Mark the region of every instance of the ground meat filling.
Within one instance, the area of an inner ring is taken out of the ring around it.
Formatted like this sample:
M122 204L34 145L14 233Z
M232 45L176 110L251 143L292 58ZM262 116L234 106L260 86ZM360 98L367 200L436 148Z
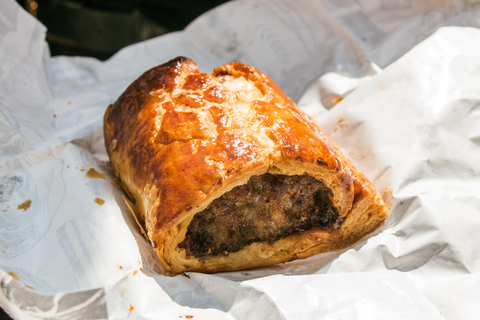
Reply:
M329 195L331 191L320 181L308 175L294 176L264 174L260 176L253 176L247 184L236 187L221 197L213 201L210 206L203 211L195 215L188 228L185 240L178 246L186 249L187 254L199 257L210 255L225 255L231 252L236 252L253 242L266 241L272 243L277 240L293 234L299 234L306 230L314 228L332 228L338 220L339 214L332 205Z

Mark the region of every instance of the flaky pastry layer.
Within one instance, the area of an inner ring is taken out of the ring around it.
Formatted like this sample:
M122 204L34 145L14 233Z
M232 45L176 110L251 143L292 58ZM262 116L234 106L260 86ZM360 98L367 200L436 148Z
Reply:
M269 265L307 257L321 252L348 247L380 226L387 216L388 210L372 185L341 152L324 132L304 115L266 75L246 64L233 62L219 67L207 74L200 72L194 62L187 58L179 57L146 72L129 86L114 104L108 107L104 120L105 145L115 173L121 181L124 188L135 203L148 237L167 273L172 275L188 271L211 272L240 270ZM239 251L197 257L189 253L180 245L185 239L189 225L195 215L208 207L216 199L238 186L246 184L252 176L259 176L267 173L281 175L309 175L322 182L329 190L331 204L338 214L338 221L333 228L314 228L298 231L275 241L259 241L248 244Z

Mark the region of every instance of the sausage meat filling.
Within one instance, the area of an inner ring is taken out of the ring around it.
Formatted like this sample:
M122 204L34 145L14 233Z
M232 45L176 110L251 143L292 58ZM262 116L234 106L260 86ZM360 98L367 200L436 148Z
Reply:
M210 255L225 255L229 253L239 251L251 243L265 241L272 243L277 240L293 234L299 234L306 230L314 228L331 228L336 225L339 215L337 210L333 207L329 196L330 190L320 181L308 175L294 176L267 174L259 176L253 176L246 184L238 186L214 201L204 210L196 214L189 225L185 240L178 246L185 249L187 254L199 257Z

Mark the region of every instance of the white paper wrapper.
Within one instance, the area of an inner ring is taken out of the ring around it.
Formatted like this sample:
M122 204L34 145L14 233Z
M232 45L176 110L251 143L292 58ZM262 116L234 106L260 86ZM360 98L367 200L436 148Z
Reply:
M11 0L0 3L0 303L15 319L320 319L480 319L480 208L480 1L362 0L358 1L236 1L220 6L196 20L184 30L127 47L104 63L90 58L50 57L45 41L45 28ZM334 252L257 270L210 275L191 273L188 277L164 277L149 243L142 237L114 181L103 143L102 117L106 109L134 79L148 69L180 55L191 57L205 73L231 60L245 61L266 73L327 131L348 157L363 171L393 206L384 228L343 253Z

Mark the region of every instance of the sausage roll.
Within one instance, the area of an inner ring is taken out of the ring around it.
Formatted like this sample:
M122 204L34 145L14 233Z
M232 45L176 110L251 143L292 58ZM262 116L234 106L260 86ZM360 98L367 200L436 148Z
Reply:
M192 271L209 273L254 268L304 258L322 252L348 247L380 226L387 216L388 210L373 186L343 154L328 136L301 112L269 77L247 64L234 62L215 68L212 73L201 73L194 61L184 57L179 57L146 72L130 85L114 104L109 106L104 117L105 144L114 171L126 192L135 203L139 217L148 237L168 275Z

